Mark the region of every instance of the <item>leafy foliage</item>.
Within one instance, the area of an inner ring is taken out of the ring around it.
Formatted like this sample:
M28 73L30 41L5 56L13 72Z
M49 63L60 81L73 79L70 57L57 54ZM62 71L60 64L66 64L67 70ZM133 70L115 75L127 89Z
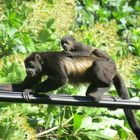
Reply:
M140 91L135 89L140 88L140 59L139 61L140 53L140 27L139 29L140 21L140 4L139 0L78 0L68 0L64 1L50 0L3 0L0 4L0 59L0 83L12 83L18 82L24 79L25 75L23 60L27 54L35 51L54 50L59 50L59 41L61 36L67 33L73 34L79 40L86 44L106 50L112 57L117 62L119 70L127 80L127 84L130 88L131 95L133 98L140 97ZM75 140L107 140L112 139L116 140L121 139L126 139L133 140L135 139L127 123L122 110L110 111L106 109L102 109L81 107L61 106L43 105L0 103L0 139L9 140L13 140L18 139L23 140L27 139L68 140L74 139ZM75 88L69 84L53 92L58 94L61 93L76 94L85 95L85 87L79 87ZM117 95L113 87L109 92L113 95ZM139 120L140 122L140 111L136 111Z
M139 46L138 46L140 38L139 35L139 27L138 29L140 19L139 18L140 9L138 8L140 4L140 2L137 0L132 1L120 0L117 1L113 0L105 0L101 1L91 0L90 1L84 0L83 1L79 0L77 2L77 25L80 26L91 26L91 25L99 22L104 23L102 22L107 22L113 19L115 19L118 24L118 31L117 31L120 36L120 41L126 43L130 52L134 53L138 55L139 55L139 52L140 48L138 51Z

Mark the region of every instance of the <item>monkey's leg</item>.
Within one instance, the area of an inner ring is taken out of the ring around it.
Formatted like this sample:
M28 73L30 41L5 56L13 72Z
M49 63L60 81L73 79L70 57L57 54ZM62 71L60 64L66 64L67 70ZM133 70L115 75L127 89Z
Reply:
M106 95L103 94L107 92L108 92L108 91L110 87L110 85L103 87L99 87L94 85L90 85L87 90L86 92L86 96L92 97L93 99L93 101L98 102L103 99L107 99L110 98L114 100L115 102L116 100L116 98L112 96ZM111 106L107 108L110 110L115 110L118 108L114 107L111 107Z
M100 57L104 59L108 59L107 60L111 59L109 55L104 51L98 49L94 49L92 53L90 54L93 54L98 57Z
M97 86L93 84L92 86L92 84L90 85L89 86L86 92L86 96L89 96L94 98L92 99L96 102L98 102L103 98L101 97L105 97L104 93L108 91L110 87L110 85L103 87L99 87L99 85Z
M89 75L93 76L92 77L92 81L93 85L95 83L96 85L100 85L100 87L105 87L111 84L112 82L113 77L116 75L116 66L114 62L111 62L107 60L96 60L93 64L91 68L91 69L90 73L93 73Z
M90 96L94 98L94 100L98 102L98 101L102 99L100 98L104 96L104 93L108 91L112 82L112 79L116 72L115 70L115 66L114 63L111 63L107 60L98 60L94 62L90 70L90 74L92 79L91 81L92 81L90 86L88 88L86 94L88 96Z

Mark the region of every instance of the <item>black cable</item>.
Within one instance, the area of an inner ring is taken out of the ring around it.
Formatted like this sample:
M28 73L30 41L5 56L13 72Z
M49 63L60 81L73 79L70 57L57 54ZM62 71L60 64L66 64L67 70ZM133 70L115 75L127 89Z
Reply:
M79 106L96 107L104 107L116 109L119 108L136 109L140 109L140 99L139 101L127 100L123 100L119 98L116 98L114 99L110 97L103 98L99 103L94 102L93 99L94 98L82 96L74 96L64 95L58 94L60 95L48 94L30 94L29 96L30 100L23 99L22 92L3 91L0 91L0 101L4 102L8 102L25 103L29 103L42 104L46 104L63 105L68 105Z

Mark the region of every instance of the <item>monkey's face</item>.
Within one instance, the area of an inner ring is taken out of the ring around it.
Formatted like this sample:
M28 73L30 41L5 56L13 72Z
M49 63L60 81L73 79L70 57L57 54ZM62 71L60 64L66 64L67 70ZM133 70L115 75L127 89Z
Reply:
M67 40L65 41L64 41L62 46L64 49L64 50L68 51L72 51L74 48L74 43L72 41L68 40Z
M75 39L71 37L73 36L64 36L61 40L61 44L64 50L67 51L72 51L74 49L74 45Z
M42 72L42 66L40 60L40 56L33 56L35 57L31 57L33 58L29 60L30 59L26 59L25 62L26 72L27 76L32 77L36 76Z

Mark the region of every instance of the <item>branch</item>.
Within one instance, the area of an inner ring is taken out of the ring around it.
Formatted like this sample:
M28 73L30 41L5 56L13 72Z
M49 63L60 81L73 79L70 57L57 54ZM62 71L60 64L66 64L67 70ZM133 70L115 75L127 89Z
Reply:
M56 130L61 126L58 125L45 131L41 132L36 135L37 138L44 136L42 135L46 135L46 134ZM60 125L63 127L70 122L73 118L73 116L71 117L67 120L65 121L67 122L64 122Z

